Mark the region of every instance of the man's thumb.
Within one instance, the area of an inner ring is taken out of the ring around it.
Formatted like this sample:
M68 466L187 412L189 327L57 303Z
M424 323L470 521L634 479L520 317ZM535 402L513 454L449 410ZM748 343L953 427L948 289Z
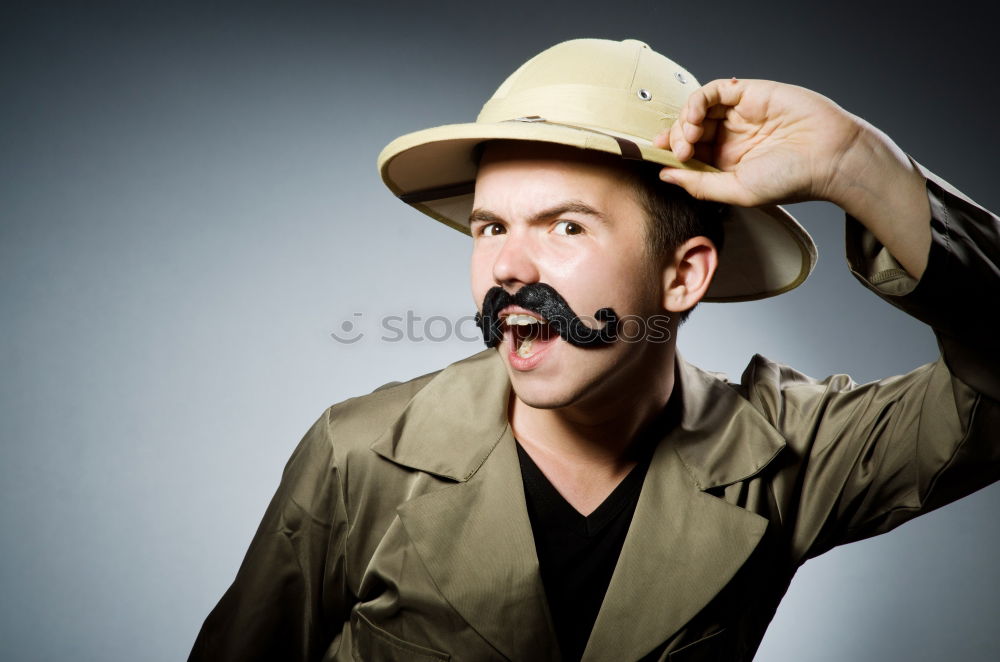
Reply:
M704 172L680 168L665 167L660 174L661 180L680 186L694 198L702 200L712 200L725 203L737 204L738 191L733 190L737 183L733 174L725 172Z

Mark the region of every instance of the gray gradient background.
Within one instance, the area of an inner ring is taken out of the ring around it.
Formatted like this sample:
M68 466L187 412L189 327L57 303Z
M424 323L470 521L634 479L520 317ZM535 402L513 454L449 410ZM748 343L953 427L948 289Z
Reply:
M468 239L411 211L384 190L375 171L375 155L393 137L416 128L471 119L501 79L530 55L560 40L580 36L643 39L692 70L703 81L732 75L776 79L817 89L889 133L904 149L988 208L1000 209L995 180L997 72L988 3L953 2L926 8L910 3L682 3L662 1L550 4L520 2L489 6L404 3L365 8L358 3L119 3L4 3L0 25L0 313L2 320L0 427L0 656L5 660L180 660L186 655L204 617L231 581L292 447L327 405L391 381L429 372L480 348L464 341L382 343L376 319L385 314L464 316L473 310L467 282ZM998 540L1000 489L995 486L875 540L848 546L807 564L796 579L757 657L761 660L1000 660ZM845 270L840 211L824 202L792 206L822 249L816 274L799 290L764 303L701 306L679 336L682 353L699 365L737 376L755 351L818 376L845 371L861 381L906 371L937 356L932 333L865 291ZM367 335L352 346L335 343L328 334L348 320Z

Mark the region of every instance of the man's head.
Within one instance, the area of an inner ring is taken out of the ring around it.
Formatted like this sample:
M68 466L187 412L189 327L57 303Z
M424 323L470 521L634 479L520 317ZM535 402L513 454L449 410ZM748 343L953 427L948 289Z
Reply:
M508 320L499 350L509 369L515 391L522 400L535 407L560 407L614 400L657 379L672 354L676 317L699 301L707 290L718 260L714 242L702 235L689 237L664 252L652 247L652 241L661 241L647 207L671 209L670 199L654 203L645 199L644 182L617 157L558 145L507 141L487 144L478 170L471 222L473 241L471 276L474 300L481 303L494 286L512 292L539 282L553 287L579 315L592 316L600 309L612 308L621 320L617 341L591 349L572 345L547 330L546 320L516 307L503 311ZM591 317L590 326L602 325Z

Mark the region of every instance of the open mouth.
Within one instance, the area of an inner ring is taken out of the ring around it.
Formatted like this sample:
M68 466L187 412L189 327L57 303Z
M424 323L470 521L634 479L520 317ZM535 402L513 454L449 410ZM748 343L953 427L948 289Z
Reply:
M530 314L520 313L510 313L504 317L504 326L511 344L512 353L523 359L527 359L540 351L558 334L553 330L549 323L540 318Z

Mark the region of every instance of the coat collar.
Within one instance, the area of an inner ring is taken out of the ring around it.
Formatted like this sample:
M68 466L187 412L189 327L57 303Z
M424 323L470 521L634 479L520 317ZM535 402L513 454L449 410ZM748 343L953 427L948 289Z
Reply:
M435 376L413 397L397 420L370 447L381 456L398 464L462 482L471 478L496 446L508 425L507 414L510 395L510 383L502 360L495 350L486 350L449 366ZM675 449L700 490L705 490L742 481L758 473L785 446L785 440L766 419L717 374L702 370L684 360L678 352L675 396L680 394L683 409Z
M685 361L677 354L677 381L683 409L679 433L673 441L677 453L701 491L724 486L745 480L759 473L786 445L785 439L764 416L745 399L720 375L704 371Z
M397 421L373 444L372 450L392 462L454 480L458 484L419 496L398 507L400 518L417 551L446 600L507 659L555 659L558 655L526 508L515 443L506 418L511 387L502 360L493 349L447 367L414 396ZM610 659L637 660L674 635L725 586L755 548L767 527L766 519L705 492L711 488L731 484L753 476L781 451L785 442L769 422L728 384L678 358L674 395L681 398L680 422L664 434L654 453L621 554L584 655L584 661Z

